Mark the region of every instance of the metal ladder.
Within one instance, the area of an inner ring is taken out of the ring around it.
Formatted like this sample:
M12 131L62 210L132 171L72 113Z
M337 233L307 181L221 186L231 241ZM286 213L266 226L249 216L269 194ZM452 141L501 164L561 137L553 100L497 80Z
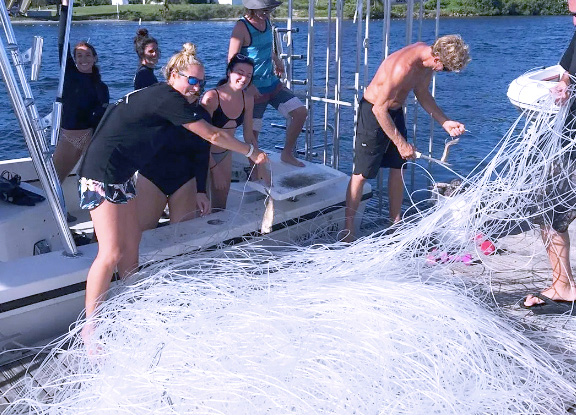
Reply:
M38 113L31 89L26 77L23 56L20 52L18 46L5 2L0 1L0 17L7 41L7 46L0 38L0 70L11 102L25 139L34 166L57 224L64 247L64 255L69 256L78 256L79 254L71 232L68 227L64 207L64 200L62 190L59 182L45 135L45 126ZM36 40L35 45L35 56L40 57L42 40ZM8 51L12 59L12 66L8 57ZM13 66L16 71L18 77L15 76Z

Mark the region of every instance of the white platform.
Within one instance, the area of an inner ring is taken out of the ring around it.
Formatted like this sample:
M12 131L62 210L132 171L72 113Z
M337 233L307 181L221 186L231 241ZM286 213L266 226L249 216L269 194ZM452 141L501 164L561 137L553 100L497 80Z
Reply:
M284 200L311 192L321 188L329 187L343 179L347 180L347 175L341 172L326 166L301 160L306 165L303 167L297 167L281 161L279 153L272 153L269 155L270 161L272 185L270 190L270 194L274 200ZM262 182L248 182L247 186L267 195L268 190Z

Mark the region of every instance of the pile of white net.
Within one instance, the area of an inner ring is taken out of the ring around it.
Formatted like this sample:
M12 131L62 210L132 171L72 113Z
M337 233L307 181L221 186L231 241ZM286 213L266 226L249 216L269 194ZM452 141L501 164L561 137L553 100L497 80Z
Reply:
M576 353L574 326L569 322L549 335L563 341L563 348L544 350L526 336L523 327L484 305L488 300L481 290L458 281L449 271L451 261L467 252L479 252L479 239L495 239L536 220L544 221L557 183L569 182L573 168L565 154L573 144L564 126L565 107L555 116L546 112L523 114L504 138L485 169L470 176L452 197L442 198L433 208L414 206L417 212L391 234L383 233L364 238L351 245L340 244L292 248L273 254L253 246L194 256L148 269L116 288L97 314L93 339L98 351L90 356L78 335L81 324L56 348L40 366L41 385L30 378L23 380L21 398L6 409L5 414L502 414L564 414L576 400L576 372L572 361ZM446 260L430 264L431 251L449 253Z

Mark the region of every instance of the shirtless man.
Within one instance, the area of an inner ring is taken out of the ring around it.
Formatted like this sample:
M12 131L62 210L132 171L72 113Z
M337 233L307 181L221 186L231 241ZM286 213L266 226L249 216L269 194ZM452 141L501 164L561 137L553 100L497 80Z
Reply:
M354 217L361 199L365 180L376 177L379 167L390 168L388 183L390 220L395 223L400 221L404 188L402 170L406 165L406 160L415 158L416 148L406 140L407 132L402 108L409 92L413 90L421 106L452 136L461 135L465 130L464 125L447 117L438 106L428 88L434 72L445 71L457 72L464 68L470 60L467 46L459 35L448 35L440 38L431 46L421 42L407 46L392 54L383 61L373 79L367 88L359 105L357 124L353 173L348 186L346 198L346 220L344 241L349 242L354 240Z

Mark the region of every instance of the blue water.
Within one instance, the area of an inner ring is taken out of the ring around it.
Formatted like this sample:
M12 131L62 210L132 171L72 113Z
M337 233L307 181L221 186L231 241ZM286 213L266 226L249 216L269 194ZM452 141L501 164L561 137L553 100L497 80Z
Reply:
M507 86L511 80L531 68L556 64L568 44L574 30L570 17L499 17L444 19L440 22L440 34L459 33L470 44L473 62L460 74L442 73L437 76L436 100L448 116L464 123L469 131L452 151L450 161L459 174L467 174L483 159L505 133L518 114L506 97ZM112 99L118 98L131 90L133 75L137 66L137 59L133 49L132 39L138 25L133 22L102 22L98 23L74 23L71 34L71 44L87 39L96 46L103 80L109 85ZM205 63L209 87L214 85L224 72L228 41L234 22L183 22L179 23L147 23L150 33L158 39L162 52L162 64L187 40L197 44L199 56ZM41 79L32 85L41 116L49 113L58 83L57 24L35 24L31 25L16 25L14 29L21 49L28 48L34 35L43 36L45 41ZM1 100L6 103L0 109L2 145L0 149L0 159L5 159L27 156L27 150L6 96L5 88L0 88ZM344 41L344 73L352 84L355 59L356 26L351 22L345 22L343 29ZM345 110L342 123L341 169L349 173L351 168L353 123L351 110ZM315 22L317 85L323 85L326 22ZM369 78L375 73L381 58L382 21L374 21L371 26L370 39L372 51L369 63ZM272 148L275 144L282 144L283 134L277 129L270 127L268 122L283 122L271 108L265 119L266 126L261 137L262 147ZM419 109L416 139L421 149L426 151L429 131L428 117ZM403 21L392 21L390 49L395 50L405 45L405 26ZM294 24L301 30L295 38L296 53L306 54L307 22ZM434 36L434 21L424 21L421 29L423 41L430 42ZM434 131L437 153L441 153L441 148L447 136L437 124ZM445 180L454 176L440 167L434 167L432 171L436 180ZM306 61L297 61L295 78L305 78ZM408 120L411 124L414 114L413 106L409 106ZM415 23L413 40L417 38L418 23ZM316 108L318 114L323 112L323 105Z

